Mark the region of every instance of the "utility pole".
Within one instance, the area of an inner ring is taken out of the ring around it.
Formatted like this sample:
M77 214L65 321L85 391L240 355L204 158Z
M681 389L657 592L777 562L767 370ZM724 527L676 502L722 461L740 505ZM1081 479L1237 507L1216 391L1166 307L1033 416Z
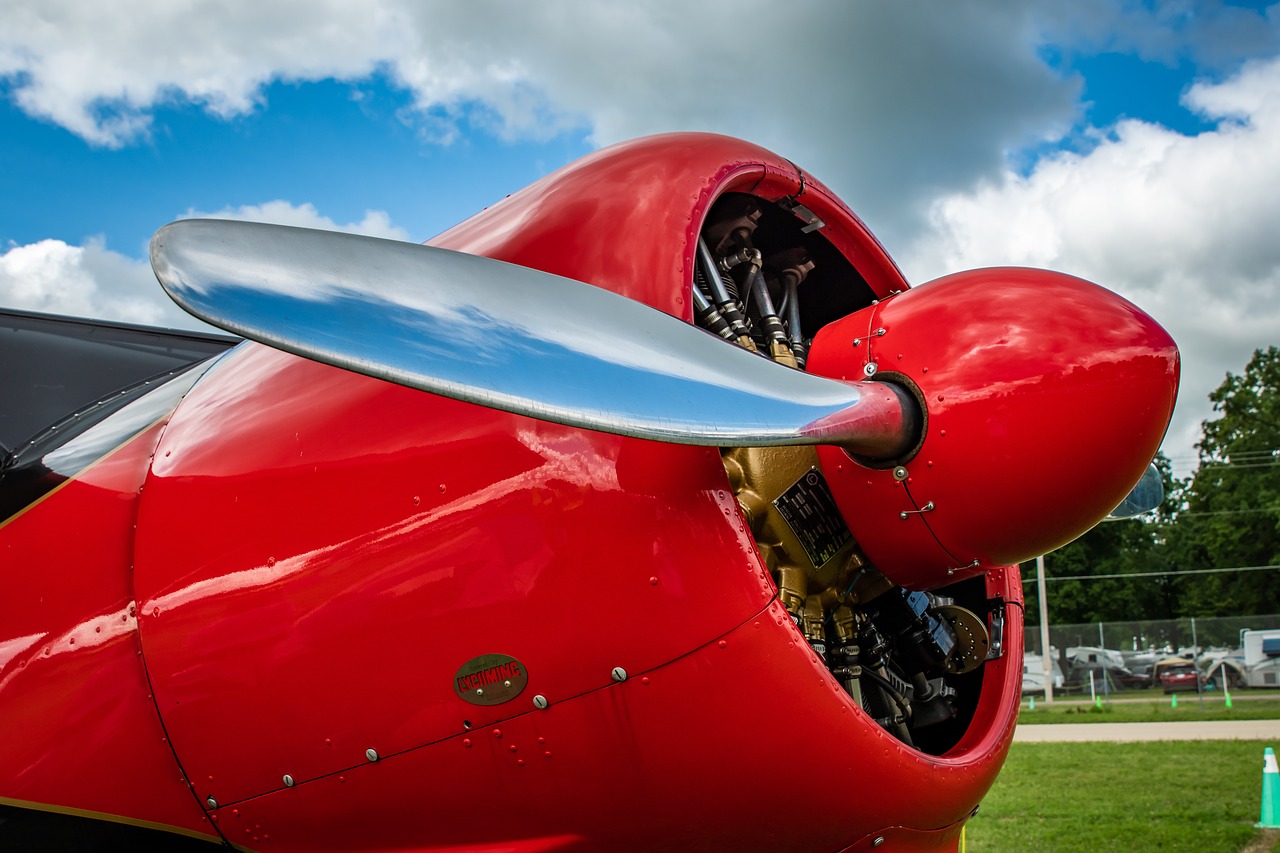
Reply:
M1043 671L1044 671L1045 700L1047 704L1053 702L1052 660L1050 650L1047 593L1044 555L1036 558L1037 574L1037 583L1039 602L1039 613Z

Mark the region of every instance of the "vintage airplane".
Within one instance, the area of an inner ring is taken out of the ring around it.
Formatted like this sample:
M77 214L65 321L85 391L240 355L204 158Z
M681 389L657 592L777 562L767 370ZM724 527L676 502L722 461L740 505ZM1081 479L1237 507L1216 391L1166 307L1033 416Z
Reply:
M128 831L131 845L214 842L253 851L559 850L953 850L1001 766L1012 738L1022 679L1023 597L1015 564L1072 540L1124 502L1151 462L1172 414L1180 361L1173 340L1144 312L1104 288L1060 273L1012 268L973 270L912 288L862 222L823 185L784 158L745 142L708 134L669 134L608 147L545 178L423 245L230 221L180 221L157 232L151 254L159 281L186 310L257 343L10 313L6 320L6 463L0 483L0 839L75 840Z

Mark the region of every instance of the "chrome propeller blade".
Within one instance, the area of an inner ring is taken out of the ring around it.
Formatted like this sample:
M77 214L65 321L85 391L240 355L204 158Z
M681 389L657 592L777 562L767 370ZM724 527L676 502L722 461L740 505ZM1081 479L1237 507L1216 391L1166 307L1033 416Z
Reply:
M1111 511L1106 518L1107 521L1128 519L1151 511L1158 507L1164 499L1162 476L1154 463L1149 466L1133 489L1120 505Z
M151 242L152 265L163 288L186 311L221 328L301 356L418 389L548 421L641 438L696 445L839 444L866 458L891 459L905 452L916 440L915 402L895 386L878 382L844 383L810 375L769 362L657 310L587 284L482 257L421 245L340 233L224 220L183 220L160 229Z

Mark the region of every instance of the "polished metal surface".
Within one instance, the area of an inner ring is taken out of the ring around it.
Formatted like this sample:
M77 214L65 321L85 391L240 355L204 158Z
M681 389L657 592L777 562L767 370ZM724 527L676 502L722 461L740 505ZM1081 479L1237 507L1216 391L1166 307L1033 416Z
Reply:
M848 384L813 376L770 363L664 313L593 286L489 259L421 245L339 233L223 220L186 220L167 225L152 238L152 268L169 295L188 312L217 326L295 354L415 388L548 421L636 437L696 445L840 444L865 457L889 458L912 444L910 401L883 383Z

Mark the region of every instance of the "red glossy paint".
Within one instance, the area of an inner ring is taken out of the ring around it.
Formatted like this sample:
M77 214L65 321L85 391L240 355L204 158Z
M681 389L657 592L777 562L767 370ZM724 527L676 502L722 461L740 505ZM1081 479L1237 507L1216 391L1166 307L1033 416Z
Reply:
M274 792L242 807L240 821L268 828L274 842L306 849L335 846L333 826L373 827L389 849L409 849L427 833L446 849L543 850L579 842L594 848L623 851L663 849L672 839L687 850L834 850L888 833L902 842L896 849L939 849L936 839L918 847L911 837L941 835L954 848L960 825L994 780L1011 741L1016 705L1005 698L1021 689L1021 656L1008 654L989 675L983 694L994 712L972 731L971 744L941 758L922 756L871 724L798 637L784 608L776 602L744 624L666 666L538 711L527 709L501 725L476 728L376 765L365 764L307 786ZM415 794L427 828L405 818L404 799ZM817 801L813 785L844 781ZM1022 631L1018 608L1010 607L1010 632ZM322 823L315 816L336 806L342 813ZM999 591L1017 595L1016 573ZM806 768L808 784L796 780L796 766ZM904 796L903 791L923 791L928 797Z
M17 583L18 613L0 622L0 731L22 727L24 742L0 741L0 801L221 834L241 849L289 851L639 849L954 850L965 821L994 781L1011 742L1021 684L1022 594L1017 572L999 564L1082 529L1116 503L1148 462L1168 419L1177 354L1150 318L1090 285L1040 272L984 270L912 290L864 225L824 187L783 158L736 139L678 133L607 148L528 187L431 242L595 283L689 320L694 243L713 202L727 191L798 200L826 223L822 234L857 270L878 302L829 325L814 343L811 371L858 379L868 358L919 387L929 424L905 480L822 447L821 464L856 540L891 579L931 588L973 559L984 576L966 589L1004 618L1004 651L968 680L963 733L937 755L907 746L871 720L816 655L784 607L740 512L718 452L585 432L432 396L246 343L211 368L167 419L0 528L6 584ZM497 705L465 702L455 677L487 654L518 662L528 684ZM82 641L118 618L106 642ZM1070 307L1045 318L1046 297ZM1066 389L1047 404L1046 385Z
M921 447L905 464L907 479L899 480L888 465L877 471L852 465L839 448L820 449L837 501L846 517L866 520L857 535L868 555L896 582L914 589L931 589L994 566L1026 561L1075 539L1121 502L1153 458L1171 416L1179 379L1179 355L1173 340L1154 320L1118 295L1081 279L1042 270L1003 268L958 273L878 302L821 330L810 352L809 371L838 378L857 379L873 363L877 378L899 377L917 388L929 418Z
M600 286L688 320L692 317L690 293L696 239L711 204L726 192L750 193L771 202L795 195L830 227L823 234L856 266L877 296L908 288L902 274L865 225L829 190L787 160L755 145L715 135L686 133L649 137L616 145L586 157L533 184L431 240L429 244L511 262Z
M741 529L717 452L606 436L523 419L342 372L258 346L234 354L189 395L164 435L142 498L136 577L143 644L161 714L201 796L228 805L281 788L286 774L301 782L361 765L369 747L386 757L456 735L466 722L485 727L527 709L538 692L558 702L608 685L613 667L648 672L700 646L761 611L773 594ZM454 675L465 662L490 652L515 656L528 670L527 696L488 708L466 704L455 695Z
M0 804L93 815L211 838L208 824L187 788L156 711L141 660L131 576L134 526L139 492L160 427L156 425L114 451L56 491L0 526L5 581L0 640L0 797Z

